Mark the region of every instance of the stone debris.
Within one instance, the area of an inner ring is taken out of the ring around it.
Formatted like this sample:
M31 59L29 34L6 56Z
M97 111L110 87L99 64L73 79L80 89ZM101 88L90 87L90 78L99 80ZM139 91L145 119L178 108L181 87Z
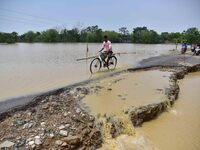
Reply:
M0 144L0 149L12 148L12 147L16 144L10 141L7 140L5 141L4 142Z
M1 120L0 125L1 130L0 131L0 139L1 147L6 147L16 149L79 149L83 148L86 149L91 149L91 147L97 148L101 146L102 142L101 134L94 139L90 139L89 134L96 128L94 122L95 118L86 112L79 106L80 98L84 96L84 94L88 94L89 90L85 87L75 88L65 90L60 92L48 95L42 96L38 96L33 100L38 102L33 106L25 106L22 111L18 110L6 118ZM12 142L8 142L8 140L12 140Z
M57 145L62 145L63 143L64 142L60 140L56 140L55 143Z
M64 130L60 130L59 134L60 132L60 135L64 136L68 136L68 132Z
M63 125L59 126L59 130L65 129L65 127L66 126Z
M24 123L23 129L28 129L32 127L33 125L33 123L26 123L25 125Z
M36 145L41 145L42 143L42 141L38 138L36 138L34 142Z
M36 142L32 141L29 141L28 144L30 145L32 145Z

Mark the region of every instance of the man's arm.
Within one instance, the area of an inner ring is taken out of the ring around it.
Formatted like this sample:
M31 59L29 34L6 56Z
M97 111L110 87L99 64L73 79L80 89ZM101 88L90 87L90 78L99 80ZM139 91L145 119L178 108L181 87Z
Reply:
M102 48L99 52L101 52L104 48L105 46L103 41Z
M98 52L100 52L105 48L103 48Z

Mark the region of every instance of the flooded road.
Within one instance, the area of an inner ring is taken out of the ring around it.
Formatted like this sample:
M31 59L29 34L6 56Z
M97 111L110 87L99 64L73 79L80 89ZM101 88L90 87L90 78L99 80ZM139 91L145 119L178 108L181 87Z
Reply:
M54 43L50 44L38 43L29 44L23 43L19 43L15 44L5 45L0 45L0 101L7 99L45 91L54 89L78 82L84 80L89 79L91 76L89 71L89 67L90 59L88 62L84 61L76 61L77 58L81 58L86 56L86 43ZM117 69L122 69L127 66L134 65L141 59L159 55L164 54L168 54L170 50L175 48L175 45L161 44L150 45L134 44L113 44L114 52L136 52L136 54L122 55L118 56L118 64ZM101 44L90 43L88 47L89 47L89 56L96 55L96 52L101 48ZM105 74L106 70L102 73Z
M86 96L83 101L86 105L91 114L96 115L104 116L111 115L115 116L123 123L123 127L124 131L121 135L114 139L110 136L109 131L110 127L109 123L104 123L102 134L104 141L103 147L99 150L145 150L143 149L152 150L157 150L156 146L141 132L136 132L130 120L128 115L124 114L123 110L124 111L133 106L137 107L138 106L146 105L166 100L165 92L165 88L169 88L169 76L172 74L169 72L164 72L156 70L149 71L145 71L131 72L133 73L128 72L121 74L117 76L107 78L100 81L96 83L96 82L89 85L90 88L99 87L99 91Z
M122 110L125 110L133 106L137 107L166 100L165 92L165 88L169 88L169 77L171 73L169 72L156 71L158 70L154 71L145 71L130 73L129 72L121 74L117 76L107 78L100 81L89 86L95 87L97 84L101 88L100 92L89 95L84 98L84 101L89 108L91 112L91 114L96 115L100 113L101 114L118 114L118 115L122 113Z
M180 92L179 99L175 103L173 107L169 112L161 114L158 118L149 122L143 124L143 127L137 131L142 131L159 149L164 150L200 150L200 116L199 118L200 110L200 97L199 93L200 89L200 72L196 73L192 73L188 75L179 83L180 87Z

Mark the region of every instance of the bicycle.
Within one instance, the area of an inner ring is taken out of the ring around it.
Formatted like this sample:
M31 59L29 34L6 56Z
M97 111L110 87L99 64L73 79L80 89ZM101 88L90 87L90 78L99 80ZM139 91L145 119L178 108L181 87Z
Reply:
M98 53L100 53L99 56L98 56L91 61L90 66L90 71L91 73L95 73L99 71L102 67L103 65L104 69L106 67L110 70L114 70L116 67L117 63L117 59L115 55L113 54L107 56L107 60L105 62L105 59L102 59L102 54L104 53L100 52Z

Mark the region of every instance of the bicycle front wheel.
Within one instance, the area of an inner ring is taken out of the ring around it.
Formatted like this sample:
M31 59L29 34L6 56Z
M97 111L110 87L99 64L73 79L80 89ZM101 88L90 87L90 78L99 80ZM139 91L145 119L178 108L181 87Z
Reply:
M112 56L108 58L107 64L107 68L111 70L115 69L117 64L117 58L114 56Z
M90 64L90 71L91 73L95 73L99 71L101 67L101 62L99 58L95 58L95 60L94 58Z

